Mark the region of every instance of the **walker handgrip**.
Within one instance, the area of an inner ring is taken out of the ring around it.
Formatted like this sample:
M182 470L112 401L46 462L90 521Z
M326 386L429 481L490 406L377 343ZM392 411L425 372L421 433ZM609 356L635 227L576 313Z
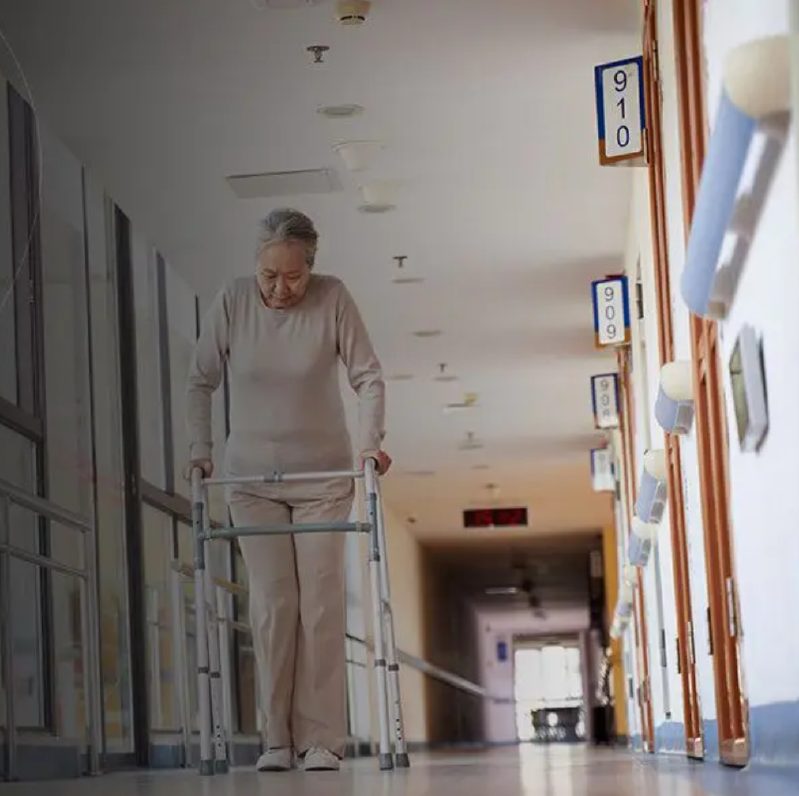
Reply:
M201 494L204 472L201 467L193 467L191 470L191 483L192 495L194 502L198 502L201 498Z

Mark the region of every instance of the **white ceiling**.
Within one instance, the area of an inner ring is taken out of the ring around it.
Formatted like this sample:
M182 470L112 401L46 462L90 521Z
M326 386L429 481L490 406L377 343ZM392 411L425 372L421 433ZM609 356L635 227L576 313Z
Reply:
M385 488L395 510L418 519L413 527L421 537L461 536L459 509L486 501L488 480L500 485L497 501L529 503L535 533L592 529L609 519L607 498L590 492L587 451L594 441L588 386L589 375L613 368L613 358L593 352L589 280L621 268L630 190L630 172L597 166L592 66L639 50L636 0L375 0L372 17L362 29L342 28L333 21L333 0L300 11L259 10L257 0L74 0L67 2L0 0L0 25L25 69L39 111L162 252L207 299L227 277L251 271L257 219L277 204L293 204L315 218L323 238L317 268L343 277L360 305L387 373L411 372L415 380L389 385L389 433L386 445L397 465ZM321 167L337 168L345 190L327 195L244 201L236 198L224 180L227 175ZM397 180L397 211L378 217L358 213L358 180ZM348 174L331 146L344 139L377 139L386 143L369 173ZM319 105L356 102L367 109L361 117L345 121L325 120L315 112ZM426 279L423 285L392 286L393 255L408 255L407 270ZM463 415L443 416L442 404L462 399L465 390L479 393L479 408ZM486 444L482 451L459 452L457 446L469 429ZM324 65L312 65L305 48L313 43L331 46ZM462 378L456 385L432 382L439 361ZM440 338L419 341L412 330L441 328ZM0 60L7 74L19 82L6 54ZM420 469L437 471L430 479L407 474Z

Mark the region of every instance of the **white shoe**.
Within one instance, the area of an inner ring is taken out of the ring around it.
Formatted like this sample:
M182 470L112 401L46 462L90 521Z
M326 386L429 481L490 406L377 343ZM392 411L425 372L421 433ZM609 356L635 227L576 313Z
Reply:
M340 761L338 757L328 750L322 747L311 747L304 756L304 767L305 771L338 771L340 768Z
M293 754L291 748L287 747L282 748L268 749L259 758L256 765L257 772L280 772L292 770L293 764Z

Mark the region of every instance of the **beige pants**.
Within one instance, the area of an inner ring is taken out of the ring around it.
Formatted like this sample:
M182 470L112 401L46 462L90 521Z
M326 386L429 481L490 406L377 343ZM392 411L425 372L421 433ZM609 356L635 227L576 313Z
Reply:
M266 743L269 748L290 747L301 753L317 745L341 755L346 741L346 714L344 533L242 537L238 538L248 573L250 598L250 617L265 724ZM348 478L319 483L270 485L237 490L228 496L234 526L252 526L291 522L295 523L348 521L353 499L353 484Z

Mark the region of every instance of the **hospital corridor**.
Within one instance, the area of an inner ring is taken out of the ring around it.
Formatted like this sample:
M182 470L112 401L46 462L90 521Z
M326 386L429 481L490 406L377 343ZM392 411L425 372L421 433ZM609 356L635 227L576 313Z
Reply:
M799 791L799 523L796 506L799 459L799 0L68 0L0 0L0 796L795 796Z

